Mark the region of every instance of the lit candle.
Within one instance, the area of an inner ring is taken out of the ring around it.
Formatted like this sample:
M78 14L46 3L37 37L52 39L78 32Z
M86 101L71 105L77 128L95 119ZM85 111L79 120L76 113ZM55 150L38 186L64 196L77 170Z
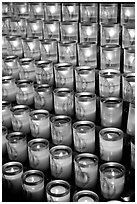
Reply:
M108 162L110 163L106 163L100 166L100 180L101 192L104 198L109 199L115 199L119 198L122 193L124 189L125 181L125 167L122 165L118 163L112 162Z
M89 3L82 2L81 4L80 2L80 14L81 22L91 22L95 23L96 22L97 24L98 18L98 5L97 3L93 3L89 2Z
M78 21L79 19L79 4L78 3L74 3L70 2L72 3L63 3L62 6L62 15L63 21L69 21L67 20L74 21Z
M111 23L109 22L113 23L117 23L118 19L118 4L106 3L108 4L104 3L101 3L100 6L100 23Z
M56 178L60 179L64 179L66 180L70 178L71 178L72 170L72 152L71 148L67 147L69 146L61 145L57 145L59 146L56 146L50 149L50 163L51 175Z
M38 202L43 201L44 195L44 175L41 171L37 170L30 170L23 173L22 180L23 184L22 184L26 200L28 201L35 202L33 201Z
M38 37L38 39L43 39L43 21L40 17L40 19L36 18L38 19L30 20L28 21L28 25L29 29L28 27L29 32L27 33L28 35L28 37Z
M61 180L56 180L49 182L46 187L46 191L47 199L48 202L70 202L70 186L68 182Z
M113 161L120 162L122 160L123 150L123 131L119 129L115 128L105 128L101 130L100 130L99 134L100 150L100 156L102 160L107 161Z
M73 202L99 202L99 198L97 194L95 192L88 190L82 190L80 191L79 191L75 193L74 192L73 198Z
M49 116L49 112L46 110L40 109L42 110L36 110L31 112L30 117L30 125L31 133L33 137L41 137L47 139L50 137L50 125Z
M4 126L2 126L2 156L4 156L7 152L7 148L6 143L7 145L7 141L6 137L8 133L8 129Z
M73 134L74 146L75 150L79 152L83 152L94 153L95 149L95 124L89 121L78 121L80 122L75 122L73 125Z
M130 142L131 150L131 168L134 169L135 169L135 139L136 138L132 137Z
M61 3L46 2L45 5L46 10L45 15L45 19L48 20L56 20L61 21Z
M135 103L133 102L129 104L128 120L127 123L127 132L126 130L127 134L128 134L132 136L135 136Z
M90 42L94 42L97 43L98 31L98 27L97 23L81 22L80 24L79 22L80 30L80 42L88 42L86 41Z
M127 4L123 3L121 5L121 22L122 26L124 24L132 24L132 26L135 22L135 4L133 3L128 4L127 2Z
M56 20L52 21L51 20L49 21L45 21L44 24L44 39L56 39L58 42L60 39L60 22L58 21L54 21Z
M10 110L11 106L9 102L7 101L2 101L2 125L3 125L8 128L10 128L12 124L11 121L11 111Z
M38 139L34 139L29 141L28 144L28 149L29 163L31 168L36 169L43 171L47 170L49 167L49 144L48 140L39 138Z
M14 35L16 36L10 35L12 36L8 36L8 40L10 44L11 49L11 53L9 54L13 55L12 54L16 55L20 58L24 57L23 56L23 51L22 40L20 35Z
M74 41L78 42L78 22L74 21L63 21L65 22L61 22L61 27L60 25L61 29L61 41L67 42L70 41Z
M135 26L131 24L132 25L123 25L122 28L122 48L134 47L135 45Z
M98 157L92 154L88 153L83 153L76 156L75 156L74 160L75 178L75 182L76 186L81 188L84 189L94 189L96 187L98 175Z

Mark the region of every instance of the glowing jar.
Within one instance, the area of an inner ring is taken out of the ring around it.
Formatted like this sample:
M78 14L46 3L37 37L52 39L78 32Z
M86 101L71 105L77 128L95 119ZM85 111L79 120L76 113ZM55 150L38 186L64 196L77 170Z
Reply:
M62 21L60 25L61 35L61 41L63 42L74 41L78 42L78 22L74 21L63 21L63 23Z
M24 57L23 56L23 49L22 40L21 36L8 36L7 39L9 43L9 46L11 50L10 51L10 55L16 55L20 58Z
M61 21L61 3L51 2L46 2L45 4L44 2L45 16L45 20L56 20Z
M56 20L52 21L54 20L50 21L52 20L48 21L45 21L44 24L44 39L50 39L48 40L53 39L54 39L58 41L60 40L60 22Z
M99 21L100 19L100 24L103 23L117 23L118 21L118 4L110 3L101 3L100 5L99 14L100 18Z
M124 73L135 72L135 49L131 47L132 48L125 48L124 51L124 64L123 71Z
M79 191L75 193L74 192L73 198L73 202L99 202L99 197L95 192L88 190L83 190Z
M98 4L96 3L87 2L84 2L80 3L80 18L81 22L87 22L85 21L90 22L97 23L98 21Z
M133 47L134 49L135 45L135 26L131 24L127 24L129 25L123 25L122 28L122 48Z
M27 37L36 37L41 40L43 39L43 24L44 24L42 19L40 18L35 18L37 19L32 19L28 20L27 29Z
M127 3L122 3L121 6L121 25L126 24L131 24L131 25L135 24L135 4L130 2L129 4Z
M63 1L62 6L62 21L78 21L79 19L79 5L80 4L71 2L67 3L64 3Z

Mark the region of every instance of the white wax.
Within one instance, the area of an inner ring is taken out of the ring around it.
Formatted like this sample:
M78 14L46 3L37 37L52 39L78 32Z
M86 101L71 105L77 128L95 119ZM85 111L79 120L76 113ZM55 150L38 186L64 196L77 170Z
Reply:
M94 200L90 197L86 196L82 196L82 197L78 199L78 202L94 202Z
M62 194L66 192L66 188L62 186L58 185L59 186L55 186L51 188L51 193L58 194Z

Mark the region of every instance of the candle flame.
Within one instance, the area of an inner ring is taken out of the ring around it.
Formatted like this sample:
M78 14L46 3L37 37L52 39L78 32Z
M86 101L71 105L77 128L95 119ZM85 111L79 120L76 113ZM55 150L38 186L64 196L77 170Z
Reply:
M134 56L130 56L130 59L129 57L130 64L133 64L135 59Z
M51 32L55 32L56 29L55 25L52 24L50 27Z
M115 176L115 172L113 170L112 172L112 176Z
M127 9L125 13L125 16L130 17L130 10Z
M73 33L73 28L71 27L68 28L68 32L69 34Z
M115 29L111 29L109 33L110 37L113 37L114 36L116 32L115 33Z
M108 135L107 133L108 139L112 139L112 137L109 133Z
M89 27L88 27L86 31L87 31L87 35L91 35L92 31Z
M85 52L85 56L88 57L90 57L92 53L90 50L86 50Z
M110 52L108 52L107 55L108 60L112 60L112 53Z
M26 9L24 7L21 9L21 13L25 13Z
M36 31L38 27L35 23L33 26L34 31L35 29Z
M41 8L39 7L38 8L37 6L36 11L38 14L41 10Z
M135 31L136 30L132 29L128 32L130 33L130 37L133 38L135 37Z
M60 152L59 155L59 157L62 157L64 155L63 152Z
M74 7L73 6L69 6L68 8L70 13L72 13L74 11Z
M52 14L55 13L56 9L55 6L51 6L50 9L50 11Z
M11 171L11 173L14 172L14 168L12 166Z

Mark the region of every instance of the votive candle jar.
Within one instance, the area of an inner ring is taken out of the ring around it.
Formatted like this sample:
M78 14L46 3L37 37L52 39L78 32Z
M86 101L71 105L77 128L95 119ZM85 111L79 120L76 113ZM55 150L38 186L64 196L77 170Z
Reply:
M122 48L133 47L134 49L135 45L135 26L131 24L127 24L129 25L123 25L122 28Z
M96 23L98 22L98 5L97 3L93 3L89 2L91 3L85 2L87 3L83 2L81 3L80 4L80 18L81 22L85 22L86 21Z
M131 157L130 155L131 159L131 168L134 169L135 169L135 137L132 137L130 141L131 153Z
M17 87L16 100L17 104L27 105L30 106L28 105L33 105L34 95L34 90L33 83L31 81L27 80L18 80Z
M2 17L5 16L5 17L8 16L10 17L12 14L12 8L11 3L7 2L3 2L2 5Z
M64 145L71 146L72 144L72 120L69 116L61 115L57 115L59 116L55 116L51 117L51 129L52 143L56 145Z
M19 79L19 67L18 56L14 55L10 55L12 56L8 56L4 58L4 65L5 63L4 74L6 75L10 75L15 79Z
M45 171L49 169L49 143L47 139L39 138L31 140L28 143L28 152L29 164L32 169L37 169L43 171Z
M9 32L11 36L19 36L20 35L20 31L17 19L13 18L10 19L9 28Z
M118 4L112 3L100 3L100 7L99 11L100 17L99 21L100 19L100 24L105 23L117 23L118 21Z
M126 24L131 24L131 25L135 24L135 4L133 3L128 3L130 4L126 3L122 3L121 6L121 25Z
M124 51L124 62L123 71L124 73L135 72L135 49L133 48L125 48Z
M63 180L56 180L49 182L46 186L46 191L47 201L50 202L70 202L70 187L69 183Z
M9 53L11 55L16 55L20 58L24 57L23 56L23 49L22 40L21 36L8 36L7 38L9 45L10 49L11 49Z
M116 199L120 197L123 192L125 184L125 167L122 165L118 163L114 162L109 162L101 165L99 169L100 173L100 181L101 193L104 198L109 199Z
M22 176L22 187L24 192L24 196L26 200L26 201L35 202L39 202L43 201L44 197L44 175L42 171L36 170L30 170L25 172L24 172Z
M54 178L66 180L70 179L72 174L72 151L70 147L63 145L59 145L52 147L50 150L50 164L51 174Z
M51 87L54 83L54 79L53 70L53 65L52 61L48 60L44 61L37 61L36 64L36 80L37 84L42 84L46 83L50 85Z
M7 146L6 143L7 145L7 141L6 137L8 133L8 129L4 126L2 126L2 156L6 155L7 151Z
M108 68L113 69L120 70L120 65L121 51L121 47L118 45L110 44L112 45L105 45L101 47L100 48L100 59L101 69L107 69L105 68L110 69Z
M18 16L25 17L29 15L30 9L29 4L26 2L16 2L16 7L15 5L16 9L16 13Z
M30 123L31 135L34 137L36 137L48 139L50 138L50 128L49 113L47 110L39 109L41 110L35 110L30 113Z
M102 128L104 129L100 130L99 134L100 152L100 157L103 161L110 162L121 162L123 154L123 131L117 128Z
M101 121L101 125L104 127L115 127L120 128L122 124L123 105L123 100L121 98L113 97L110 97L106 98L101 98L100 103L100 109Z
M24 39L26 36L27 38L27 22L28 22L26 18L25 17L21 17L21 15L18 20L18 23L21 37ZM24 50L24 49L23 48L23 50Z
M127 123L127 130L126 131L128 135L130 135L134 137L135 135L135 102L132 102L130 103L129 104L128 118Z
M43 24L44 24L42 19L40 18L34 18L36 19L32 19L28 20L27 29L27 37L36 37L41 40L43 39Z
M75 69L75 77L76 91L79 92L90 92L95 93L95 68L87 65L82 65L84 66L76 66Z
M34 103L35 109L44 109L50 112L51 111L53 110L53 98L52 87L48 84L39 84L41 85L37 85L36 90L35 88Z
M99 196L94 192L90 190L83 190L79 191L75 193L74 192L73 198L73 202L99 202Z
M94 153L95 151L95 124L93 122L89 121L78 121L74 123L72 127L73 127L73 134L74 148L76 151L81 153L83 152L90 153Z
M19 194L22 190L22 179L21 179L23 172L23 166L20 162L12 161L14 162L9 162L4 164L2 167L2 175L3 185L5 185L6 190L8 190L9 191L11 195L15 195Z
M88 120L94 122L95 122L96 118L96 94L95 94L88 92L79 92L81 93L76 93L75 96L75 109L76 119L79 120Z
M61 41L63 42L74 41L78 42L78 22L74 21L63 21L62 23L61 21L60 27L61 37Z
M45 7L45 20L56 20L61 21L61 3L51 2L46 2L45 5L44 9Z
M92 190L96 188L98 176L98 157L96 155L88 153L81 153L83 154L78 154L74 159L74 163L75 181L75 185L81 189L85 189L88 190L88 189Z
M28 106L24 105L18 105L13 107L12 108L12 115L11 117L13 130L16 131L20 131L24 133L24 134L28 134L30 132L29 117L30 110Z
M115 97L119 97L120 95L120 82L121 78L120 71L113 69L103 69L105 70L100 70L99 73L99 95L102 97L110 97L114 96Z
M42 19L43 21L44 19L44 7L43 2L31 2L30 5L30 10L32 17L32 18L36 19L34 18L38 18L37 17Z
M56 20L52 21L54 20L49 20L51 21L45 21L44 24L44 39L50 39L48 40L53 39L54 39L58 41L60 40L60 22Z
M56 88L66 88L73 89L74 87L74 69L72 64L70 63L58 63L54 65L55 82Z
M8 128L11 128L12 125L11 120L11 104L7 101L2 101L2 125Z
M26 136L21 132L11 132L13 133L9 133L6 138L8 142L7 143L7 150L9 159L13 161L26 162L27 158L27 143Z
M62 21L78 21L79 19L79 5L80 4L76 3L70 2L72 3L62 3Z
M60 115L64 115L73 116L74 114L74 92L71 90L67 88L56 88L56 90L55 88L53 92L54 98L54 106L55 114Z

